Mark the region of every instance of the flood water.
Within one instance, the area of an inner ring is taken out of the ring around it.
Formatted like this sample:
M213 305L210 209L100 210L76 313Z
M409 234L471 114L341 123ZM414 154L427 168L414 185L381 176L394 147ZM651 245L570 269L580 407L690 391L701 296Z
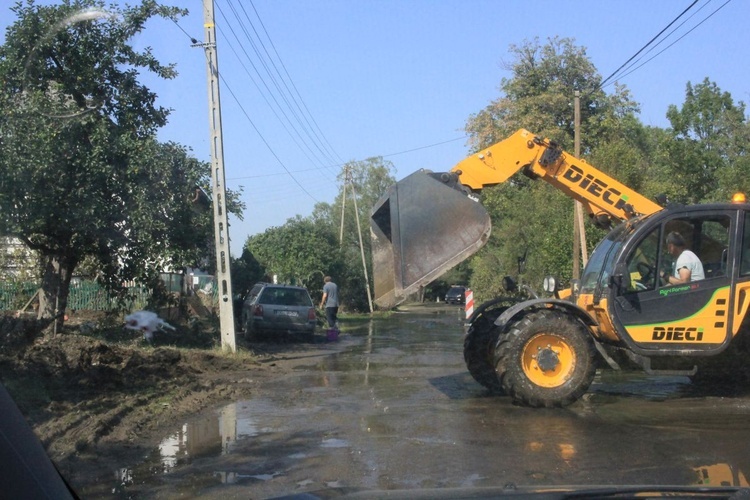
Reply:
M437 307L419 312L400 313L348 328L344 322L337 352L311 363L302 363L291 373L273 380L261 396L208 411L176 427L139 463L125 464L110 477L114 496L149 498L262 498L335 489L339 491L485 487L507 485L693 485L702 484L747 486L746 474L750 471L750 393L728 396L698 390L684 377L652 377L639 373L602 372L583 399L566 409L544 410L514 406L509 398L490 395L467 373L462 356L463 319L460 308Z

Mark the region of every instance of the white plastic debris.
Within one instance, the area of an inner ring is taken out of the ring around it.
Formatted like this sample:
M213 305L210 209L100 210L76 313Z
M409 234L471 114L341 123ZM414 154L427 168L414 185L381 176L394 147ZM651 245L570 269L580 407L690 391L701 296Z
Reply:
M132 313L124 318L125 322L124 328L128 329L141 331L145 340L149 342L153 341L154 331L167 329L175 331L175 327L174 327L162 319L154 312L142 310Z

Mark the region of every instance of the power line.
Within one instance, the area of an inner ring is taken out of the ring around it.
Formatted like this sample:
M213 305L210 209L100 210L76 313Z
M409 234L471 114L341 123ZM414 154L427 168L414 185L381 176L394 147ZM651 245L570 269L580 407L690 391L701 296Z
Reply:
M295 177L278 156L257 127L248 114L222 74L219 74L218 76L234 99L237 104L249 122L269 151L290 177L299 187L307 195L315 202L319 202ZM176 21L174 21L180 30L190 39L193 44L198 44L198 41L187 33Z
M720 10L726 6L731 0L726 0L723 4L716 9L710 14L697 24L673 42L660 51L650 58L645 61L641 64L635 67L622 75L621 74L621 78L624 78L652 60L681 40L686 36L705 22Z
M308 120L303 120L300 116L301 108L294 97L262 40L257 30L244 9L245 17L259 43L254 40L231 0L227 0L227 4L231 10L235 19L254 52L270 83L274 87L275 93L271 88L260 70L253 62L233 28L228 18L220 8L218 10L225 18L227 25L234 35L241 47L243 52L257 74L271 98L301 141L323 168L327 168L325 163L335 163L321 145L319 140L311 132ZM283 106L276 97L277 94L286 106ZM323 156L326 161L320 161L318 153ZM313 152L314 147L319 153ZM259 88L260 93L264 92Z
M466 139L470 136L466 136L459 137L436 143L407 150L402 151L381 156L386 157L395 156L412 152L429 148L434 147L456 141Z
M381 155L374 155L367 158L377 157L377 156L385 158L409 153L434 147L469 138L467 136L463 136L431 144L393 153ZM270 173L266 174L262 174L249 176L235 177L228 179L233 181L245 179L251 179L278 176L280 173ZM291 173L300 173L312 171L316 171L319 169L311 168L309 169L296 170ZM344 166L347 162L335 165L339 167ZM352 162L364 161L365 159L359 160L352 160Z
M254 84L260 95L294 142L312 164L316 162L323 168L326 166L316 157L315 152L311 149L287 114L284 107L280 103L253 61L245 50L242 43L231 25L221 9L217 9L227 23L228 28L236 40L258 78L268 92L264 92L256 80L248 70L243 61L227 37L225 37L228 44L234 53L247 75ZM269 95L271 100L275 103L275 107L269 100ZM287 126L291 127L294 132L293 134ZM279 111L285 118L280 118ZM223 34L223 30L219 28L219 32ZM305 148L309 153L305 153Z
M601 88L606 85L609 80L613 78L616 74L632 60L640 54L644 50L648 47L658 38L673 24L681 17L693 7L700 0L694 0L690 5L655 36L640 49L616 70L601 82L599 86Z
M260 132L248 114L235 94L221 74L219 76L241 110L264 144L286 172L299 187L306 194L314 201L317 203L318 201L313 195L308 192L305 188L296 178L277 155L273 149Z
M273 41L268 33L258 12L251 0L251 3L256 16L270 45L273 47L276 58L279 62L279 65L285 69L286 78L282 75L274 61L274 57L270 54L259 33L241 2L240 6L258 41L275 72L289 96L290 96L295 108L299 111L299 115L294 113L298 120L301 118L306 124L303 128L320 152L330 160L333 162L326 151L321 148L321 140L307 116L311 113L305 113L300 105L299 101L301 101L306 111L308 108L304 105L304 101L298 91L295 95L291 90L287 81L288 80L295 89L294 82L286 69L280 56L275 48ZM263 56L256 50L259 58ZM280 93L284 93L280 89ZM313 139L312 135L316 136ZM322 131L320 133L322 136Z
M178 28L190 39L191 43L196 44L200 43L199 42L198 40L194 38L190 35L185 30L175 19L171 19Z
M297 179L294 174L320 170L317 168L303 169L293 171L289 170L270 146L247 113L234 92L229 86L223 75L219 75L221 80L227 88L233 98L260 138L285 171L285 172L311 199L317 203L318 201ZM396 156L435 147L457 141L466 139L467 135L443 141L383 155L374 155L369 157L380 156L384 158ZM226 181L233 181L274 177L285 174L280 173L271 173L248 176L232 177L228 177ZM198 43L196 39L191 36L175 21L177 26L187 37L194 44ZM348 162L340 161L342 162L331 166L332 167L341 167ZM362 160L353 160L356 161L364 161Z
M327 144L333 154L338 157L340 162L344 163L343 159L337 155L330 143L325 136L307 107L306 104L289 73L283 61L279 55L274 43L267 31L263 22L255 7L254 3L250 0L250 3L268 39L270 44L291 84L294 90L306 112L303 116L309 116L315 126L313 130L317 129L322 137L323 141Z
M261 96L286 132L305 157L312 163L316 163L323 166L319 159L312 157L315 153L305 144L304 148L300 142L304 143L304 140L296 129L293 134L289 127L294 127L289 118L285 115L286 120L279 117L279 112L285 114L285 112L268 88L269 94L263 92L256 80L250 73L232 44L227 39L227 44L237 57L238 61L247 75L253 83ZM276 102L275 108L269 101L268 94ZM223 35L223 30L219 27L218 32Z

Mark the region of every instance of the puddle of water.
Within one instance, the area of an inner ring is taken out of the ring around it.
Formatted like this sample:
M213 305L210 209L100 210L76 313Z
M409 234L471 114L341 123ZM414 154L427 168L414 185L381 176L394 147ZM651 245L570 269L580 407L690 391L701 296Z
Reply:
M276 410L269 402L261 401L241 401L229 404L221 408L217 414L183 424L178 430L163 439L142 463L115 471L116 486L113 491L117 491L129 485L142 483L150 478L170 473L179 466L190 464L197 458L216 457L229 454L237 442L280 430L260 423L259 415L264 415ZM230 484L243 477L264 480L272 479L278 473L254 475L213 473L210 474L223 483Z

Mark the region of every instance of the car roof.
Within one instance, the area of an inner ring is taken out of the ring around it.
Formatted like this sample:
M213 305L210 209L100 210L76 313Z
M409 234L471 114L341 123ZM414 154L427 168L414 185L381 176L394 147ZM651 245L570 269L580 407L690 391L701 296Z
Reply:
M274 288L281 288L294 289L307 290L307 288L305 287L293 285L284 284L262 283L256 283L255 287L256 286L260 285L269 288L273 287Z

